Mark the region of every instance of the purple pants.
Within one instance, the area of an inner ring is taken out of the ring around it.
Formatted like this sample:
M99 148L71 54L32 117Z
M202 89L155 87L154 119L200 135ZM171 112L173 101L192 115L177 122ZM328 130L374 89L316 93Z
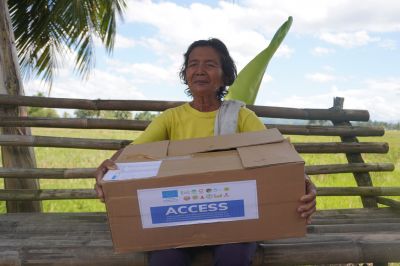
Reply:
M250 243L242 243L228 244L213 246L209 246L213 251L214 259L213 266L247 266L251 265L253 258L255 254L257 245L254 241ZM181 248L179 249L170 249L155 251L150 252L149 265L152 266L186 266L190 265L191 258L196 251L196 248Z

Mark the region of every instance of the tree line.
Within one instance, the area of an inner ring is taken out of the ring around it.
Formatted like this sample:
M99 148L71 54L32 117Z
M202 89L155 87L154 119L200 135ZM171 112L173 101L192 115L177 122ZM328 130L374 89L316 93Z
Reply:
M84 110L80 109L76 110L72 114L65 112L60 116L55 109L50 108L34 107L28 107L28 116L31 117L61 118L59 117L66 118L93 118L114 119L127 120L132 118L136 120L153 120L157 115L156 113L147 111L142 112L138 112L133 116L131 111L113 111L109 110L105 111L105 110L100 111L90 110Z
M387 130L400 130L400 121L396 122L375 121L368 121L366 122L352 122L352 125L355 126L367 126L382 127ZM329 121L325 120L310 120L308 123L308 125L317 125L322 126L327 125L331 125L333 124Z
M361 126L373 126L382 127L388 130L400 130L400 121L398 122L393 122L375 121L369 121L367 122L360 122L354 123L354 125Z

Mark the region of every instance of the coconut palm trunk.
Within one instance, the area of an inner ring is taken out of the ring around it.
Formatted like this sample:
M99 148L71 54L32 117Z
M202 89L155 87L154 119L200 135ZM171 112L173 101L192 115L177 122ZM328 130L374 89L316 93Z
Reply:
M8 8L7 1L0 1L0 94L15 95L24 95L23 85L21 80L18 60L16 54L14 35L12 30ZM3 167L12 168L32 168L36 167L36 162L33 147L2 146L1 148L2 162ZM6 204L7 212L41 212L41 202L37 201L8 201ZM4 184L6 189L39 189L39 179L20 179L16 178L10 179L4 178ZM0 116L22 116L26 115L25 108L11 107L0 106ZM0 134L31 135L30 128L25 128L21 127L15 128L8 127L6 128L1 128Z

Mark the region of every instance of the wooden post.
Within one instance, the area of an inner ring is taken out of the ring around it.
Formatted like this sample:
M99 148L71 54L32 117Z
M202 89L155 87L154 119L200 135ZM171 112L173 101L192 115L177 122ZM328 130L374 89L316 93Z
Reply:
M371 178L369 172L365 172L361 173L353 173L358 186L373 186ZM361 196L362 203L365 208L371 208L378 207L377 201L376 197ZM349 163L365 163L360 153L346 153L346 156ZM333 107L334 110L342 110L343 108L344 98L340 97L335 97ZM341 142L358 142L357 137L351 136L341 136ZM336 125L341 126L352 126L351 121L346 121L338 122L332 120L332 122L336 127ZM374 266L387 266L387 263L374 263Z
M20 75L18 60L16 54L14 35L12 29L7 3L7 1L0 1L0 94L17 95L24 95L22 83ZM6 146L1 148L3 167L28 168L35 168L36 164L33 147L18 147ZM7 202L7 212L41 212L41 202L37 201L29 202L16 201L14 202ZM6 189L39 189L39 184L38 179L4 179ZM0 106L0 115L15 116L19 116L26 115L25 108L9 107ZM2 128L0 134L30 135L30 128L20 128Z
M371 178L369 172L362 173L353 173L358 186L373 186ZM365 163L360 153L346 153L346 156L349 163ZM363 206L369 208L374 207L378 207L377 202L375 197L361 197ZM340 97L334 97L334 104L332 109L340 111L343 107L344 98ZM342 142L358 142L357 137L351 136L342 136L341 139ZM336 126L353 126L349 121L342 121L340 122L332 120L332 123Z

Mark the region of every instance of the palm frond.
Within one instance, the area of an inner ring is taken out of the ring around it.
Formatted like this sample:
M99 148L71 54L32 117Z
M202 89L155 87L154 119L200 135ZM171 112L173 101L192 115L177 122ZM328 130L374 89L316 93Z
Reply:
M123 11L126 7L125 0L49 0L45 1L29 0L8 0L9 8L15 36L18 55L23 76L27 79L33 75L40 77L45 81L52 82L61 58L65 58L68 50L76 51L75 68L82 77L87 77L94 65L94 38L99 38L109 53L113 50L116 28L116 13L122 18Z

